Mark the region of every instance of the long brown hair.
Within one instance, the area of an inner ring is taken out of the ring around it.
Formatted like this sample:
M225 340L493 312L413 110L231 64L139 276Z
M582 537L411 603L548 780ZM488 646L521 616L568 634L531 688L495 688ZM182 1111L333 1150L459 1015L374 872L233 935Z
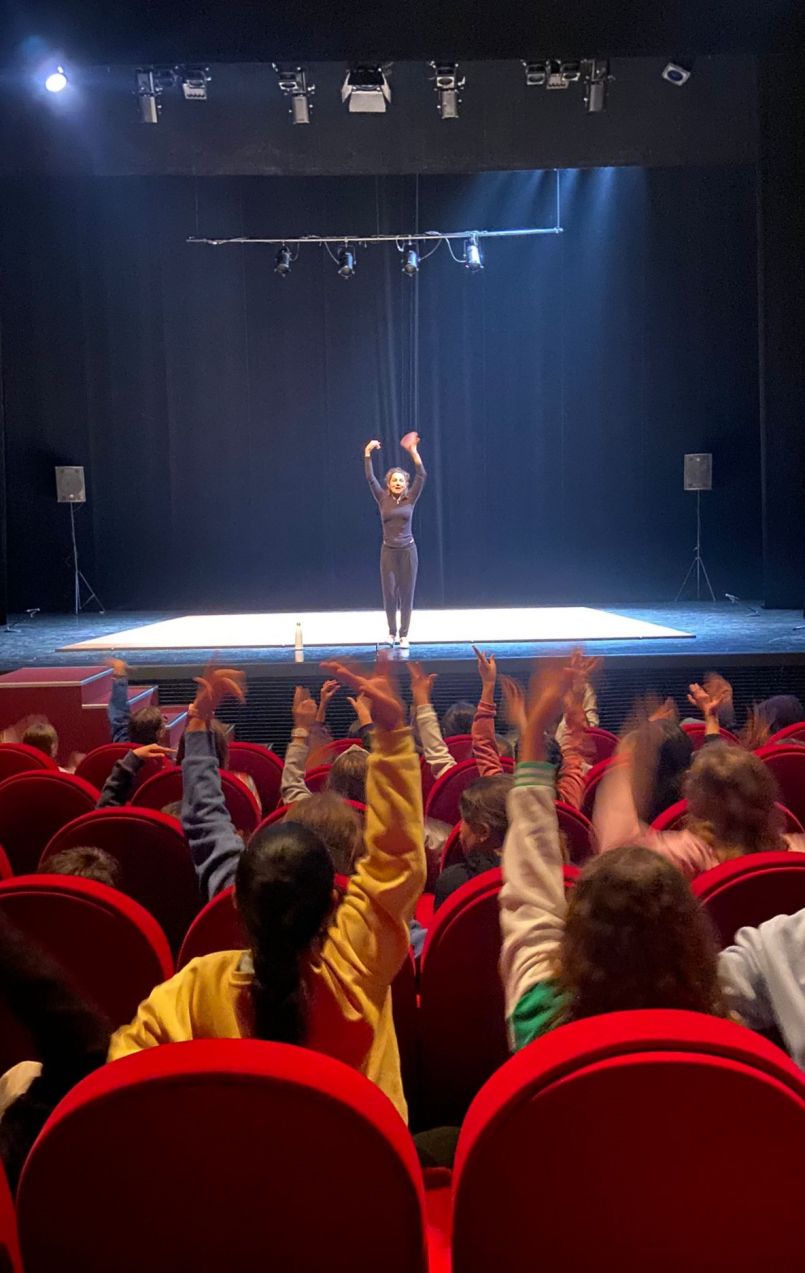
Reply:
M605 853L587 863L571 893L559 958L558 983L566 1005L561 1020L577 1019L614 1011L671 1008L726 1015L718 980L717 948L711 924L678 868L653 850L628 845Z
M686 779L684 791L689 803L688 829L711 847L721 861L752 852L784 850L787 846L781 832L781 820L775 805L778 794L777 784L769 768L756 756L739 747L725 743L714 743L703 748L698 752Z

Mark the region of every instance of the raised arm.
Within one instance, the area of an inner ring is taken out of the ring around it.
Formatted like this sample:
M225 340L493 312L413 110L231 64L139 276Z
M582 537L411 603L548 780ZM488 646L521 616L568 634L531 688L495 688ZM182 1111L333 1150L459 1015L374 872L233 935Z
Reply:
M380 661L375 674L365 677L338 663L324 664L328 671L353 689L370 697L375 726L367 772L367 808L365 828L365 854L359 861L325 941L321 956L323 968L337 994L356 1000L362 1015L374 1026L378 1020L388 988L407 956L409 944L408 925L425 882L426 872L420 768L410 729L404 723L403 707L389 677L387 661Z
M224 800L216 751L209 727L217 705L228 694L242 701L244 696L243 674L230 669L217 669L198 679L199 689L196 699L190 708L190 720L186 732L183 780L182 821L191 851L202 894L207 901L233 883L238 861L243 848L243 841L234 829Z
M280 799L283 804L291 804L309 797L311 793L304 780L305 771L312 743L312 732L316 727L317 707L308 690L302 686L297 686L295 690L292 709L294 723L289 744L286 749L281 782Z
M416 725L425 760L435 778L438 778L455 766L456 762L445 744L437 716L431 702L431 689L437 673L426 674L419 663L413 661L408 664L411 682Z
M408 493L411 502L415 504L423 490L427 474L418 449L420 438L417 433L408 433L401 441L401 445L408 453L414 465L414 478Z
M521 743L521 759L516 771L514 787L508 798L509 825L504 844L502 863L504 882L499 898L502 945L500 960L510 1044L515 1051L543 1032L558 1008L558 1000L551 983L556 973L556 960L564 929L566 909L561 845L555 809L553 767L546 762L545 735L568 684L569 670L552 663L543 663L534 685Z
M120 659L110 659L108 665L115 674L107 707L107 713L112 741L118 743L129 741L129 728L131 713L128 698L128 683L127 668L125 662Z
M171 758L176 750L155 743L144 745L130 751L114 765L104 785L97 803L97 808L116 807L128 803L135 783L146 760Z
M374 450L379 450L381 445L379 441L375 439L367 442L364 451L364 463L365 475L371 492L377 503L381 500L383 493L383 488L375 476L373 467L372 454Z
M474 646L482 687L482 691L471 728L473 758L475 759L480 775L484 777L497 775L503 771L495 735L496 710L495 699L495 689L497 676L495 659L493 655L486 656L481 650Z

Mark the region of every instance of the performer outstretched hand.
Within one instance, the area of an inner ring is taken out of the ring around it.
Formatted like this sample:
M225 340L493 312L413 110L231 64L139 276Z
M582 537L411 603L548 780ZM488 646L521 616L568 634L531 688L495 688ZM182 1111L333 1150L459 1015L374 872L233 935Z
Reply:
M381 449L381 444L379 440L374 439L367 442L364 451L364 458L369 458L373 451Z

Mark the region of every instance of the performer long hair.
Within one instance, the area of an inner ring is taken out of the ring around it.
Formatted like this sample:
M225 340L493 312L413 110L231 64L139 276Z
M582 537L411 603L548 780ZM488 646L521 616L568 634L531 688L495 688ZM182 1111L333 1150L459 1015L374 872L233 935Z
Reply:
M409 432L400 442L411 458L415 469L414 481L409 484L409 475L399 467L388 469L382 487L374 474L372 454L382 444L377 440L368 441L364 450L365 473L370 489L379 509L383 533L380 564L383 599L389 630L388 643L408 647L408 638L418 567L418 554L412 531L413 511L425 484L426 472L419 453L419 434Z

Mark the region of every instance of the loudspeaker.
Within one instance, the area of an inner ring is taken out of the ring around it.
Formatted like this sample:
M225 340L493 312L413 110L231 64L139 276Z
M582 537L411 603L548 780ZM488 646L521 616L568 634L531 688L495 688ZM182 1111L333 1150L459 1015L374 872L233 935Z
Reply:
M684 491L710 491L712 487L712 453L692 453L684 455Z
M86 492L83 466L57 466L55 470L57 494L57 502L64 503L82 504L86 502Z

